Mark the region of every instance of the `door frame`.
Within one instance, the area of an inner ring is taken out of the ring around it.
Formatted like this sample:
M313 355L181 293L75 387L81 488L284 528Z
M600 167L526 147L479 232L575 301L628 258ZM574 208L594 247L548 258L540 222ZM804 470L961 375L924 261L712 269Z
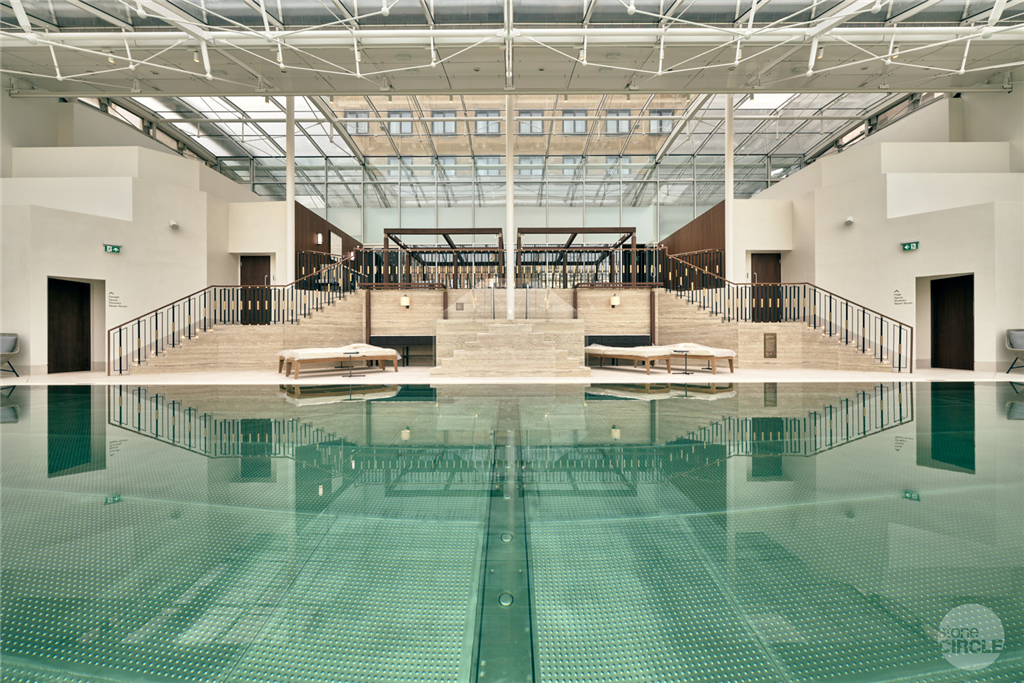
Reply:
M90 285L89 302L89 315L90 371L106 371L106 350L107 310L108 306L106 280L47 274L46 279L46 298L48 310L48 294L49 280L53 279L84 283ZM29 373L34 374L38 373L49 374L49 326L47 313L47 320L43 337L46 340L42 347L43 353L38 362L31 362Z

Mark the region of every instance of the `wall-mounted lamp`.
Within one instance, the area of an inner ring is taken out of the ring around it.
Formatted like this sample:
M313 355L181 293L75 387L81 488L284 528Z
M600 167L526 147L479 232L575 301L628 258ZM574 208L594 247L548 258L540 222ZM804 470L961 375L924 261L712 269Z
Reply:
M848 227L852 226L854 223L854 218L851 216L849 216L845 219L844 224L847 228Z
M612 295L610 300L611 308L615 308L620 305L621 301L620 302L620 297L617 295Z
M318 245L322 245L323 243L323 233L317 233L316 236L316 244Z
M405 427L400 434L400 439L403 441L409 441L411 437L411 431L409 427Z
M409 296L405 295L403 295L400 299L400 305L408 309L410 306L410 300Z
M174 230L178 230L180 229L180 225L175 220L171 220L170 222L169 220L169 225L170 229Z
M611 438L617 441L621 439L621 430L613 425L611 429Z

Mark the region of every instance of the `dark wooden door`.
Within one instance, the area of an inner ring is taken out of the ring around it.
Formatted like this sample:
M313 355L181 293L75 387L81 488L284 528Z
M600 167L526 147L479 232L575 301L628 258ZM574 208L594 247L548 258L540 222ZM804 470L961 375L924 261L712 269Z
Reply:
M974 291L974 274L955 277L931 280L931 329L932 367L974 370L974 315L973 311Z
M270 284L270 255L242 255L240 259L240 283L243 287L241 291L241 302L242 306L241 319L241 324L269 324L270 318L271 291Z
M91 354L90 287L89 283L50 278L48 282L48 373L83 371L89 371L91 367Z
M751 254L751 279L755 283L752 289L752 313L754 322L774 322L782 320L781 293L781 287L775 284L762 284L766 283L778 283L782 282L781 273L781 253L776 253Z

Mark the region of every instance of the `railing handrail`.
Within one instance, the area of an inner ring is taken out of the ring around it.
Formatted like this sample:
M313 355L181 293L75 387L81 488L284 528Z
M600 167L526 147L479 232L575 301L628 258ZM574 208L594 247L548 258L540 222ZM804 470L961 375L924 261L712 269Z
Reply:
M812 287L832 296L850 303L864 310L907 328L913 330L913 326L861 304L847 297L835 293L815 284L804 281L790 282L738 282L734 282L721 275L716 274L694 265L681 261L676 255L666 254L670 258L674 258L687 267L692 268L712 277L718 278L727 284L735 286L807 286ZM708 251L721 251L719 250L704 250ZM698 252L686 252L685 254Z
M208 285L198 290L143 314L107 329L107 335L118 329L139 321L164 309L197 296L208 290L215 289L227 289L262 288L266 289L275 288L284 288L292 286L302 281L319 274L323 271L338 266L352 257L345 257L340 261L333 263L286 284L280 285L273 284L261 285Z

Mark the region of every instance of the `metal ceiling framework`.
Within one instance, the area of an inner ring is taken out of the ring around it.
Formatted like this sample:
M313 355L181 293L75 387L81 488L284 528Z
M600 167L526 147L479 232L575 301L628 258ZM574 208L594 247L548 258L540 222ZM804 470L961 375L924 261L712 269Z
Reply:
M619 201L619 207L645 205L652 185L658 205L689 182L694 208L715 198L714 180L722 179L724 93L736 93L736 154L764 165L736 195L752 193L840 143L893 106L920 102L920 93L1011 89L1014 71L1024 65L1024 0L519 0L388 0L362 7L347 0L289 0L272 11L264 0L0 0L0 75L10 96L81 98L140 116L140 129L165 133L177 146L268 195L284 192L284 96L295 94L298 197L317 206L362 206L372 196L378 206L457 204L466 200L455 187L470 184L473 206L488 204L487 188L505 181L488 175L487 159L503 156L471 131L475 111L486 96L514 94L517 108L542 112L501 121L535 120L544 128L544 151L520 154L543 158L542 166L507 169L524 186L537 184L537 204L552 199L550 183L563 185L567 204ZM459 154L432 130L437 97L447 97L457 112ZM576 150L555 129L573 105L585 110L586 132ZM402 98L419 147L391 131L391 98ZM361 101L372 135L354 135L345 116L351 100ZM630 110L628 134L613 138L600 131L612 111ZM671 110L671 132L656 137L648 128L661 118L650 111ZM768 93L788 93L784 102L758 106ZM686 93L686 104L664 104Z
M1024 64L1024 2L1009 0L812 0L676 1L666 10L664 0L595 0L545 3L503 0L500 12L494 4L456 0L384 0L379 10L352 12L343 1L290 0L277 16L256 0L232 3L197 0L2 0L0 46L6 60L0 72L12 79L18 95L61 93L71 97L104 94L221 95L271 92L303 95L385 91L419 95L434 92L489 93L611 92L627 89L642 92L846 91L882 87L895 91L944 91L1001 87L999 76Z

